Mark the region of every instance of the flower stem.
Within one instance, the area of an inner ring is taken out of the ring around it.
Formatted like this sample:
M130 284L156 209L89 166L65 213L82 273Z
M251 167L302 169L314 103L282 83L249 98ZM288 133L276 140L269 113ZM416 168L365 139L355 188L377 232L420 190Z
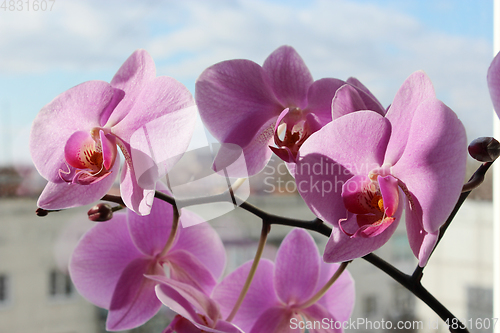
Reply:
M447 318L450 321L456 318L452 313L421 285L420 280L403 273L392 265L386 262L376 255L371 253L363 257L363 258L381 270L403 286L419 298L446 322ZM252 205L247 202L243 202L239 207L263 219L268 225L277 224L298 227L314 231L329 237L332 229L319 218L309 221L287 218L268 213ZM228 200L226 192L221 194L179 201L177 203L182 207L213 202L224 202ZM174 204L175 200L169 196L157 191L155 197ZM450 329L451 332L468 332L459 321L456 329ZM231 319L235 316L233 313Z
M461 323L450 311L422 286L420 280L415 280L412 276L405 274L384 260L372 253L362 257L362 258L381 270L392 278L406 288L426 304L445 322L457 322L454 329L451 325L449 328L450 332L457 333L468 333L466 326Z
M175 239L176 233L178 229L180 215L176 205L173 205L173 218L172 225L169 237L162 251L159 256L159 258L161 258L165 256L171 248L173 244Z
M320 299L324 296L324 295L340 276L346 268L350 261L346 262L342 262L334 274L320 290L308 300L302 304L299 306L304 309L314 304Z
M270 230L270 224L263 220L261 234L258 246L252 265L244 285L236 302L231 312L225 321L229 322L233 320L243 301L248 291L253 279L263 252L263 250L267 240L267 236Z
M246 178L238 178L232 185L231 187L233 191L235 191L248 179Z

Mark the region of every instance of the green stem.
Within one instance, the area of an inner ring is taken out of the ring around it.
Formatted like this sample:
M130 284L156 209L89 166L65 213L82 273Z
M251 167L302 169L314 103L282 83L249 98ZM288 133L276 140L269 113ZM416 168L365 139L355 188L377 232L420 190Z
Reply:
M229 322L233 320L243 301L249 289L256 272L258 265L260 260L267 240L267 236L270 230L270 225L265 221L263 221L262 226L261 234L258 247L250 270L244 285L236 302L231 312L225 321Z
M314 304L320 299L324 296L324 295L340 276L346 268L350 261L348 262L342 262L334 274L324 286L314 295L308 300L302 304L299 306L304 309Z
M174 242L175 238L178 228L180 215L176 205L173 205L173 218L172 225L169 237L162 251L159 256L159 258L161 258L165 256L171 248Z

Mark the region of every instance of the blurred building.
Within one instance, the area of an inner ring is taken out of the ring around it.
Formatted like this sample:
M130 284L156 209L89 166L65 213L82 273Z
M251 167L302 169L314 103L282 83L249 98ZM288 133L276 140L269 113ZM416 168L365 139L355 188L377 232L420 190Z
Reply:
M95 307L79 296L64 271L64 262L68 260L71 247L60 243L61 235L70 243L92 224L86 220L86 207L53 213L43 218L35 216L36 198L43 185L28 169L22 169L23 177L15 169L0 171L2 194L0 198L0 333L103 333L106 311ZM466 201L433 255L423 277L423 285L453 313L465 321L480 319L485 323L492 315L492 201ZM362 259L356 259L348 267L356 282L356 305L351 319L362 324L346 332L397 332L396 325L399 321L416 324L399 332L447 332L445 325L426 305L378 269ZM250 180L252 193L248 201L266 211L288 217L313 220L313 215L295 190L293 182L283 165L271 164L265 172ZM228 260L225 273L230 272L254 256L260 234L261 220L244 210L236 208L211 220L210 224L218 231L226 246ZM410 275L418 264L409 247L403 220L389 242L375 253ZM272 260L281 241L291 228L283 226L272 226L264 256ZM173 315L163 309L154 319L143 327L129 331L135 333L162 331ZM317 233L312 233L322 253L327 238ZM218 207L208 205L201 208L201 213L216 216ZM70 222L81 227L64 234ZM492 330L472 327L470 332L492 332ZM381 325L382 320L390 322L392 329L388 330ZM20 188L24 196L19 196Z
M69 220L75 218L75 211L53 213L43 219L35 215L36 201L29 198L4 198L0 198L0 333L96 333L96 321L97 315L96 308L80 297L74 288L68 276L58 268L54 252L54 245L64 224Z

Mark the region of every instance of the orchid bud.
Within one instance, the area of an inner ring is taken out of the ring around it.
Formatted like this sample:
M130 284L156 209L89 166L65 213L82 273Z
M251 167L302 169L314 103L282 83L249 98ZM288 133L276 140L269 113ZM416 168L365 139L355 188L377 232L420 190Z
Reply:
M495 139L491 137L481 137L476 139L471 142L468 148L469 154L475 159L482 162L492 162L496 160L500 154L500 143Z
M107 204L103 203L99 203L91 208L88 212L88 216L91 221L98 222L102 222L110 220L113 216L113 211L111 206Z
M48 215L49 211L46 210L41 208L38 208L36 211L36 215L40 217L44 217Z

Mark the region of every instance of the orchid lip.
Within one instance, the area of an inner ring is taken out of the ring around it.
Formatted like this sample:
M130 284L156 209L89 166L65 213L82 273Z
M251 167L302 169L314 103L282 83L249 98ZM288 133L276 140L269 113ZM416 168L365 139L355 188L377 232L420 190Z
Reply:
M315 119L314 119L299 108L294 107L283 110L277 120L274 132L274 139L276 147L271 148L278 156L287 162L296 162L299 149L309 136L318 129ZM280 139L280 133L284 130L285 132L284 137Z
M62 180L69 183L84 185L89 185L97 182L103 179L109 175L114 164L117 154L116 140L114 136L104 133L110 131L97 128L93 128L90 132L80 131L74 133L67 141L65 147L65 160L69 171L59 170L59 175ZM70 167L75 168L74 175Z
M393 216L397 210L399 202L399 180L391 175L383 176L377 175L378 171L372 172L367 176L357 175L348 180L344 185L342 191L342 197L346 208L349 214L354 214L358 227L355 232L347 232L342 225L348 218L338 220L339 226L343 233L351 237L372 237L378 235L386 229L395 219Z

